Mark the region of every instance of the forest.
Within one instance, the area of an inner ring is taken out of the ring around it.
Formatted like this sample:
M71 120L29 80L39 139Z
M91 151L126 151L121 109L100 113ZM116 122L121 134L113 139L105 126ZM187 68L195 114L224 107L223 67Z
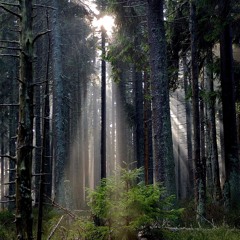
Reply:
M218 239L235 240L240 239L240 37L240 2L235 0L56 0L1 0L0 5L0 197L0 240L60 240L157 240L190 239L195 240Z

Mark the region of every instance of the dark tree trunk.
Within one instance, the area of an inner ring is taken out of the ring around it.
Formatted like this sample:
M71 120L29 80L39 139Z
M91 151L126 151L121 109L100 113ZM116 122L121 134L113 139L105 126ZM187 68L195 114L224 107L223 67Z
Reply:
M214 202L218 202L220 201L222 197L220 184L219 165L218 157L217 138L216 128L215 109L215 100L213 80L212 65L213 61L212 56L212 51L210 48L207 54L206 65L206 88L207 94L209 97L207 99L207 124L206 122L207 133L208 137L206 138L208 142L207 144L206 144L209 150L208 151L207 161L210 165L208 170L209 174L209 179L210 181L208 185L212 189L211 193L213 197Z
M167 73L166 44L163 14L163 0L148 0L148 10L147 14L148 20L148 28L150 51L151 86L152 106L152 117L153 139L155 174L156 182L162 182L166 187L168 194L176 194L174 162L170 116L169 95L169 86Z
M133 68L133 74L135 90L135 112L136 136L136 153L137 167L139 168L144 166L144 133L143 114L143 91L142 82L143 76L142 78L142 73L138 71L134 66Z
M225 163L226 179L224 185L225 202L225 206L227 210L234 209L239 203L240 190L239 185L239 161L237 140L236 121L235 98L235 86L234 82L233 69L232 42L232 34L231 25L229 21L230 13L230 1L222 0L220 2L220 19L222 23L223 28L220 37L220 49L221 71L222 102L223 114L223 120L225 159Z
M20 39L21 52L20 57L20 70L19 103L19 119L17 143L17 162L16 185L16 218L17 238L20 240L33 240L32 227L33 223L32 210L31 184L32 172L32 160L33 138L33 42L32 21L33 17L32 12L33 8L31 0L19 1L22 16L20 23L21 24Z
M101 29L102 39L101 37L102 43L101 41L102 47L102 57L101 64L102 62L101 69L101 85L102 83L101 90L101 179L106 178L106 68L105 53L106 55L105 48L106 35L106 31L103 26Z
M188 158L187 163L187 169L188 173L187 188L188 196L191 197L194 195L194 183L193 178L194 180L193 173L193 158L192 139L192 129L191 110L191 105L190 100L186 100L185 104L186 112L186 116L187 142L187 154ZM183 56L184 79L184 88L185 98L187 97L189 89L191 88L191 84L189 82L188 70L186 56Z
M53 7L55 8L52 14L51 23L52 32L51 30L52 55L52 64L53 86L53 120L54 118L53 126L54 144L53 142L54 152L54 188L56 200L62 205L65 206L64 191L64 182L66 179L66 175L65 171L67 156L67 147L68 145L66 137L67 131L67 117L66 92L66 88L64 85L63 77L62 54L61 42L60 31L60 16L59 18L60 10L60 4L58 0L53 0Z
M194 136L193 134L194 150L193 154L194 162L194 167L195 189L195 199L197 211L197 219L202 222L205 215L206 188L205 177L205 171L204 167L205 165L201 158L200 151L201 151L200 140L200 124L199 101L199 96L198 73L197 50L196 27L196 7L195 2L196 1L192 0L190 4L190 22L191 44L191 60L192 94L193 118L193 128Z
M144 73L144 97L145 95L144 104L144 159L145 179L145 184L152 184L153 182L153 160L152 131L152 122L151 115L152 117L151 105L151 101L149 97L151 95L150 90L150 81L148 73Z

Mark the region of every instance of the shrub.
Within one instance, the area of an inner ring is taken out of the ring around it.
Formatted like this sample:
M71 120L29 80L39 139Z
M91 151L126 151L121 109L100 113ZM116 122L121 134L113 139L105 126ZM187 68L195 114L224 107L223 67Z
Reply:
M125 169L120 169L117 175L103 180L99 186L93 191L89 190L88 204L93 215L100 219L100 225L108 226L112 239L136 239L139 232L145 234L151 232L151 229L158 228L171 221L172 220L176 219L181 210L182 209L177 210L173 209L173 196L166 196L166 191L161 185L149 185L145 186L143 182L138 182L142 173L142 169L134 169L132 170L127 168Z

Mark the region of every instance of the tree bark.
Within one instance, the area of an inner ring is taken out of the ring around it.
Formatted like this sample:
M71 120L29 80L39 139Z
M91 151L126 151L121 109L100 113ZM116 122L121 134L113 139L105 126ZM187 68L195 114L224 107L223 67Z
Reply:
M239 203L240 190L239 185L239 161L237 140L236 121L235 96L235 88L233 72L233 66L232 43L232 33L230 19L230 1L222 0L220 2L220 18L223 28L220 37L220 52L221 70L220 75L222 91L222 98L223 120L224 142L224 147L226 179L224 185L225 204L226 210L234 209Z
M169 86L167 72L166 43L163 14L163 0L148 0L148 10L147 14L148 22L148 28L150 52L151 85L152 107L152 116L153 138L154 159L155 167L155 182L161 182L166 186L167 194L175 194L176 190L175 175L172 139L170 115L169 96Z
M17 238L20 240L29 240L33 239L32 228L33 223L32 210L31 184L32 172L32 160L33 138L33 66L33 42L32 19L33 19L32 12L33 8L31 0L23 0L19 1L21 12L21 19L20 23L21 27L20 36L20 45L21 49L20 58L20 72L19 95L19 119L17 143L17 161L16 184L16 218Z
M191 44L191 66L192 88L192 95L193 117L193 133L194 133L193 137L194 147L193 155L194 161L194 167L195 189L195 198L197 213L197 220L201 222L204 220L205 212L206 191L205 172L205 168L204 170L205 163L202 161L200 153L201 149L200 142L200 124L199 101L199 94L198 73L197 50L196 27L196 8L195 1L193 0L190 3L190 22Z

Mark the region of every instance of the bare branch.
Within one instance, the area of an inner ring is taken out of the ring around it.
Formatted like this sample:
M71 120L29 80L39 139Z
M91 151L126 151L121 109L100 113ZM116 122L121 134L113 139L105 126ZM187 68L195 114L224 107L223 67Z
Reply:
M33 45L37 39L42 36L51 32L51 30L47 30L47 31L39 33L33 40Z
M0 40L0 42L5 43L11 43L16 44L20 44L19 41L5 40Z
M61 222L64 216L63 214L61 217L51 232L47 239L48 240L50 240L54 234L56 230Z
M7 182L3 184L5 185L15 184L15 181L10 181L12 182Z
M63 207L59 204L55 202L56 201L52 199L45 194L43 195L49 200L50 200L53 206L58 208L59 209L60 209L67 213L71 218L76 219L78 218L77 215L76 215L71 211L68 209Z
M2 3L1 3L0 7L6 11L7 12L21 19L22 17L22 16L13 11L2 5Z
M0 48L5 49L12 50L16 50L20 51L22 49L20 48L12 47L0 46Z
M19 58L20 56L19 55L9 54L0 54L0 56L6 56L15 57Z
M8 155L0 155L0 157L9 158L9 159L14 161L15 163L16 161L16 157Z
M9 3L4 2L0 2L1 5L12 6L12 7L16 7L20 8L20 5L19 4Z
M37 7L44 8L48 8L54 10L55 10L57 9L51 6L44 5L38 4L37 4L32 5L36 8Z
M4 107L13 106L19 106L19 104L0 104L0 107Z

